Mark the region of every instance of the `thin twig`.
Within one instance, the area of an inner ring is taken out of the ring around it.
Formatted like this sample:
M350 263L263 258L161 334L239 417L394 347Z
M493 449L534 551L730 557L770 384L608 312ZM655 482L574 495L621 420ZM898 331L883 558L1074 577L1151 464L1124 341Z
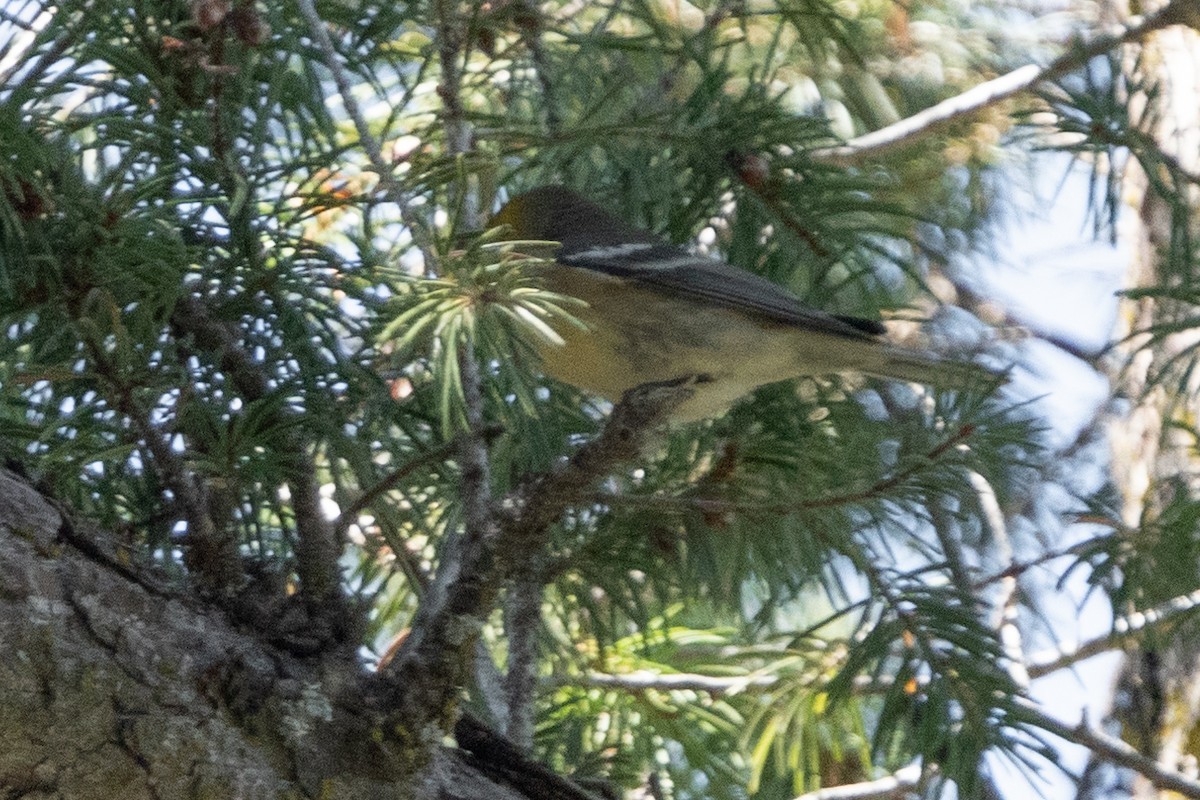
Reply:
M465 60L468 44L466 32L467 21L459 9L457 0L435 0L434 7L437 20L436 37L441 78L436 91L443 104L442 120L449 155L462 157L473 150L474 132L467 119L462 97L462 82L463 72L460 61ZM462 180L450 187L458 193L450 197L460 210L461 225L466 230L479 230L483 221L478 192L471 190L471 180Z
M651 431L665 422L670 412L693 393L686 385L648 384L629 390L615 407L601 433L573 456L565 466L523 482L505 499L503 525L505 539L512 544L501 555L508 570L518 565L526 553L536 550L549 528L567 508L590 502L594 495L593 486L616 466L634 460L640 453Z
M1000 642L1006 656L1006 670L1016 686L1024 690L1029 686L1030 676L1026 665L1022 637L1017 622L1017 594L1018 582L1015 574L1008 574L1000 580L997 595L992 602L993 611L990 626L998 631ZM992 541L997 562L1013 565L1014 554L1007 527L1007 523L993 487L980 473L970 469L968 479L975 492L984 526Z
M1161 625L1196 611L1200 606L1200 589L1189 594L1178 596L1143 612L1134 612L1116 619L1109 633L1087 641L1074 648L1060 648L1036 655L1031 660L1030 677L1039 677L1070 666L1099 654L1117 649L1153 626Z
M27 65L27 61L19 60L0 77L0 86L9 87L6 102L11 104L56 64L61 63L65 54L85 32L85 26L91 15L93 3L89 0L74 16L73 25L69 21L64 31L49 49L44 52L33 65L28 67L18 84L9 86L13 76ZM62 15L64 11L60 10L57 14Z
M647 778L646 793L651 800L667 800L666 796L663 790L661 778L656 770L651 770Z
M171 491L182 510L188 527L185 543L185 563L197 576L207 591L223 596L237 589L243 577L242 566L234 538L219 529L211 513L207 488L188 468L168 444L169 436L155 427L134 397L133 388L100 346L89 338L87 346L97 373L114 389L110 401L116 410L124 415L146 447L165 487Z
M923 458L890 476L879 480L866 489L819 498L783 503L757 503L691 496L677 497L658 495L619 495L608 492L597 494L594 499L598 502L610 505L643 506L667 509L692 510L707 514L746 513L783 514L837 507L864 502L880 497L900 485L936 461L947 452L970 437L974 430L972 425L964 425L952 436L929 451Z
M369 488L340 512L334 526L339 536L343 535L363 511L373 505L377 500L415 472L428 466L439 463L451 457L461 446L461 441L458 436L439 446L420 454L406 462Z
M1091 541L1083 541L1060 550L1046 552L1033 558L1023 561L1014 560L999 570L977 579L973 583L971 588L975 591L979 591L995 584L1000 583L1009 578L1016 578L1030 570L1058 559L1069 557L1077 557L1093 545Z
M438 87L438 94L444 107L443 122L447 138L447 149L450 155L462 155L471 149L470 128L466 122L464 109L461 98L461 72L459 61L463 54L464 40L461 15L457 11L455 0L436 0L435 9L437 20L437 41L441 80Z
M575 676L552 676L545 681L546 685L555 687L572 686L612 689L634 692L655 691L689 691L702 692L714 695L733 695L743 691L756 689L763 690L778 686L782 679L777 675L752 674L743 676L715 676L687 673L662 673L640 670L627 673L607 673L591 672Z
M381 144L373 134L355 98L352 86L324 22L320 17L312 0L298 0L298 4L316 44L333 79L347 116L351 119L370 164L377 175L385 196L397 206L404 226L409 230L414 245L422 252L427 266L433 264L433 254L432 237L424 220L414 212L411 205L412 197L395 178L394 168L384 157Z
M1187 24L1197 13L1197 0L1174 0L1161 10L1129 25L1119 27L1116 31L1098 36L1090 42L1082 42L1045 66L1027 65L979 85L893 124L850 140L844 145L811 151L808 155L817 161L844 166L854 166L916 142L997 103L1029 90L1042 83L1055 80L1084 66L1093 58L1104 54L1121 45L1142 39L1155 31L1177 24Z
M22 30L19 34L10 37L7 45L0 49L0 86L8 86L15 71L28 64L27 53L36 42L39 35L56 15L63 13L62 7L47 5L30 22L25 22L13 15L4 12L0 22ZM56 45L56 49L63 47L63 36Z
M522 38L529 53L535 76L539 82L544 99L542 106L545 117L547 132L553 137L558 135L562 126L561 114L558 108L555 88L550 78L550 68L543 41L541 25L534 27L522 28Z
M1065 335L1053 333L1021 319L1007 308L1001 308L994 297L984 296L970 287L968 283L952 271L940 270L936 273L953 287L955 295L953 305L971 312L981 319L990 318L994 328L1024 330L1037 339L1052 346L1101 371L1102 367L1101 361L1107 352L1107 347L1096 350L1085 349Z
M464 531L462 535L473 549L480 547L487 540L496 537L498 527L493 510L491 490L491 474L487 440L484 433L484 420L482 382L474 349L468 343L459 352L459 367L463 391L467 430L459 439L458 455L461 469L461 489L463 508Z

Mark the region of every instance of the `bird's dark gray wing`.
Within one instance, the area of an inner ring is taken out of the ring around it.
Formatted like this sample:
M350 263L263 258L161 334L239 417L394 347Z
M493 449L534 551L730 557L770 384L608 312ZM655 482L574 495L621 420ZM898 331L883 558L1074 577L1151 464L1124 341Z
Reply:
M619 244L572 249L566 248L557 256L560 263L637 281L666 293L761 316L769 320L834 335L855 338L870 338L884 332L884 327L876 321L829 314L806 306L789 291L766 279L716 260L693 255L677 247L664 243L626 242Z

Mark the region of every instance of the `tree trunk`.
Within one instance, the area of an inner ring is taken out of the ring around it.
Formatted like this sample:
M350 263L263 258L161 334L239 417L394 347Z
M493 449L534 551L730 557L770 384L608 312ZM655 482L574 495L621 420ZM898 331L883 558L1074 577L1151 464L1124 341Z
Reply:
M1113 480L1123 494L1122 522L1128 531L1153 531L1164 510L1183 493L1195 500L1195 441L1170 421L1194 419L1200 408L1193 375L1189 392L1152 386L1154 374L1196 341L1195 331L1185 331L1151 344L1145 336L1134 338L1123 348L1124 368L1114 379L1115 396L1132 398L1128 411L1112 421L1109 431L1113 452ZM1127 655L1117 682L1114 717L1121 725L1123 737L1164 766L1195 778L1197 766L1193 740L1200 722L1200 629L1186 622L1162 635L1140 641ZM1200 159L1200 34L1184 26L1159 31L1144 44L1139 71L1151 70L1163 93L1161 118L1152 135L1183 169L1195 175ZM1173 227L1178 224L1168 203L1152 189L1145 173L1134 165L1127 174L1126 192L1138 214L1128 216L1123 234L1136 244L1127 284L1130 288L1171 284L1163 263ZM1166 321L1172 310L1153 298L1123 299L1116 340ZM1141 778L1132 778L1132 785L1120 780L1120 793L1144 800L1167 796ZM1086 787L1080 795L1103 796L1103 785ZM1197 186L1190 188L1193 210ZM1145 98L1131 98L1135 106ZM1195 228L1195 218L1185 222Z
M19 476L0 469L0 797L81 800L147 800L325 798L490 798L516 800L530 795L487 778L487 762L464 751L436 744L418 778L404 772L405 758L380 735L376 713L362 695L367 676L351 654L305 659L279 650L196 598L174 593L128 566L128 560L106 535L76 524ZM563 780L541 774L542 797L581 797ZM525 765L509 763L510 783L519 783Z

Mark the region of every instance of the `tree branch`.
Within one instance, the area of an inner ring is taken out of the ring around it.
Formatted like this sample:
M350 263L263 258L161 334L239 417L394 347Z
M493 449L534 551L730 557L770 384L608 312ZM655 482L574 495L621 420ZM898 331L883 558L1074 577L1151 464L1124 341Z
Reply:
M541 627L541 606L545 571L542 567L544 554L538 553L529 566L513 577L509 584L504 610L504 628L508 645L507 671L505 676L506 714L504 734L525 752L532 748L534 727L534 699L536 694L538 637Z
M809 156L817 161L848 167L879 158L896 149L910 145L972 115L990 106L1032 89L1039 84L1057 79L1086 65L1088 61L1121 45L1142 39L1155 31L1177 24L1195 24L1199 5L1196 0L1174 0L1157 12L1116 30L1099 36L1090 42L1082 42L1045 66L1027 65L979 85L893 124L850 140L843 145L811 151Z
M921 782L923 771L919 764L914 763L904 767L885 777L870 781L824 788L801 795L794 800L900 800L907 797Z
M1121 740L1092 728L1084 720L1073 726L1046 714L1030 701L1022 700L1020 704L1022 714L1035 725L1067 741L1083 746L1102 759L1118 766L1132 770L1142 776L1157 788L1175 792L1185 797L1200 800L1200 783L1178 772L1164 768L1153 759L1142 754Z
M385 494L418 470L443 461L450 457L462 446L460 437L455 438L424 453L419 454L409 460L367 489L345 508L340 513L335 523L335 529L339 535L343 535L363 511L370 507Z
M313 0L297 0L301 13L305 19L318 49L321 53L326 67L330 72L346 113L353 123L361 145L373 170L376 174L386 197L397 205L402 222L409 231L415 246L421 250L427 266L433 264L433 249L431 245L431 237L424 221L411 208L411 196L395 178L393 166L384 157L380 142L372 133L354 95L353 87L341 62L325 24L318 14Z
M1087 641L1072 649L1064 648L1052 650L1035 655L1030 668L1031 677L1039 677L1068 667L1099 654L1114 650L1151 627L1173 621L1200 608L1200 589L1189 594L1176 597L1145 611L1132 613L1115 619L1111 632Z
M457 0L435 0L433 5L436 18L436 39L441 78L436 91L443 104L442 122L447 142L447 153L452 156L463 156L473 150L474 134L463 105L461 87L463 72L460 64L469 48L467 33L468 17L461 12ZM478 193L470 189L469 175L452 185L452 200L458 204L461 214L460 218L465 229L476 230L482 228L483 219Z
M550 67L544 44L542 33L541 17L536 7L531 4L530 13L536 16L536 25L520 25L521 37L529 53L535 76L539 83L544 98L543 111L547 130L551 136L556 136L560 133L562 121L557 102L557 94L550 78Z
M93 3L89 0L75 13L66 11L60 7L53 12L44 12L36 18L32 27L45 26L56 16L69 19L65 30L58 38L51 47L44 51L35 63L30 67L27 59L18 54L16 60L0 76L0 86L4 86L7 94L5 102L10 104L14 103L13 98L24 94L56 64L62 63L64 55L81 38L87 34L87 21L92 10ZM25 70L20 80L14 85L11 80L20 70Z
M0 52L0 86L9 86L16 72L29 65L28 52L37 42L38 37L48 24L58 14L70 13L59 7L47 5L32 19L27 22L21 20L19 15L3 12L3 23L21 31L10 38L8 43ZM54 49L59 58L74 37L67 35L59 39Z
M649 438L650 432L666 421L672 411L693 394L686 384L643 384L628 391L614 408L602 432L578 452L561 468L523 481L506 499L502 521L503 537L507 545L502 552L503 567L511 569L540 544L549 528L568 508L593 502L594 494L592 487L619 465L636 459Z
M980 319L988 320L993 327L1001 330L1014 328L1029 332L1032 336L1072 356L1099 371L1103 371L1102 359L1107 353L1107 346L1097 351L1085 350L1066 336L1049 332L1021 319L1007 308L1002 308L995 298L982 296L951 270L937 270L936 274L945 279L955 294L952 299L943 298L943 302L947 302L970 312Z
M292 425L284 437L281 444L285 475L291 495L297 530L296 559L304 599L319 603L332 602L339 605L341 575L338 563L342 541L322 512L318 484L309 445ZM169 319L179 339L190 337L194 344L212 355L237 391L247 401L252 402L266 398L271 390L270 381L228 325L214 316L199 297L189 291L176 304ZM330 622L340 629L349 621L330 618ZM345 609L341 609L333 617L342 616ZM281 419L271 422L283 424Z
M1018 583L1016 574L1008 574L1001 578L996 596L992 601L992 617L989 621L990 626L997 630L1007 660L1006 669L1015 685L1026 691L1029 687L1030 677L1025 660L1023 641L1017 618L1018 608L1016 598ZM968 479L976 494L981 514L981 520L992 540L997 562L1011 566L1015 563L1013 548L1008 533L1007 522L993 487L980 473L973 470L968 472Z
M188 526L184 547L185 564L198 579L203 589L219 596L226 596L238 589L244 577L239 554L233 537L221 530L213 516L208 487L189 470L182 459L169 446L167 437L151 423L148 414L139 407L131 386L100 345L88 338L86 345L97 372L112 388L111 405L128 419L138 438L142 440L165 486L173 493Z
M751 503L693 496L676 497L672 496L619 495L607 492L595 495L595 502L613 505L637 506L642 505L657 508L691 510L712 514L745 512L771 514L784 514L835 507L868 501L883 495L912 478L953 448L968 439L974 431L973 426L964 425L944 441L929 450L924 456L891 475L880 479L867 488L829 496L784 503Z
M692 393L688 387L651 385L632 389L614 409L602 432L560 468L548 474L528 476L501 501L498 520L482 501L482 487L472 487L486 472L486 453L482 465L478 461L481 454L469 447L464 450L464 527L471 533L449 539L447 546L455 548L444 556L434 584L420 605L410 633L398 655L377 674L394 710L390 720L421 738L437 738L448 726L448 717L460 687L464 685L476 638L483 621L495 606L500 583L542 550L550 528L569 507L589 500L594 483L637 456L653 429ZM464 372L464 386L470 376Z
M703 692L715 695L733 695L748 689L767 689L777 686L782 679L777 675L752 674L741 676L712 676L689 673L659 673L646 670L639 670L631 673L608 673L590 672L577 676L553 676L547 680L547 684L553 686L576 686L624 690L634 692L651 691L690 691Z

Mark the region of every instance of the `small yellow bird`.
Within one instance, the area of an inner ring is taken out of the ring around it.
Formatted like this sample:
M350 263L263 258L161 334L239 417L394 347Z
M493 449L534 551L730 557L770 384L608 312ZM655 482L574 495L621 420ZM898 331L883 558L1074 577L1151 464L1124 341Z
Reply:
M894 345L881 339L885 326L875 321L826 313L806 306L790 292L768 280L711 258L693 255L648 232L634 228L568 189L546 185L513 198L491 219L490 226L508 225L512 238L559 242L561 246L543 278L548 289L586 302L577 315L587 329L565 324L554 326L564 343L543 345L544 371L551 377L615 401L627 390L645 383L691 380L694 394L673 413L677 421L689 421L720 415L742 396L765 384L792 378L850 371L955 389L984 384L997 377L984 367Z

